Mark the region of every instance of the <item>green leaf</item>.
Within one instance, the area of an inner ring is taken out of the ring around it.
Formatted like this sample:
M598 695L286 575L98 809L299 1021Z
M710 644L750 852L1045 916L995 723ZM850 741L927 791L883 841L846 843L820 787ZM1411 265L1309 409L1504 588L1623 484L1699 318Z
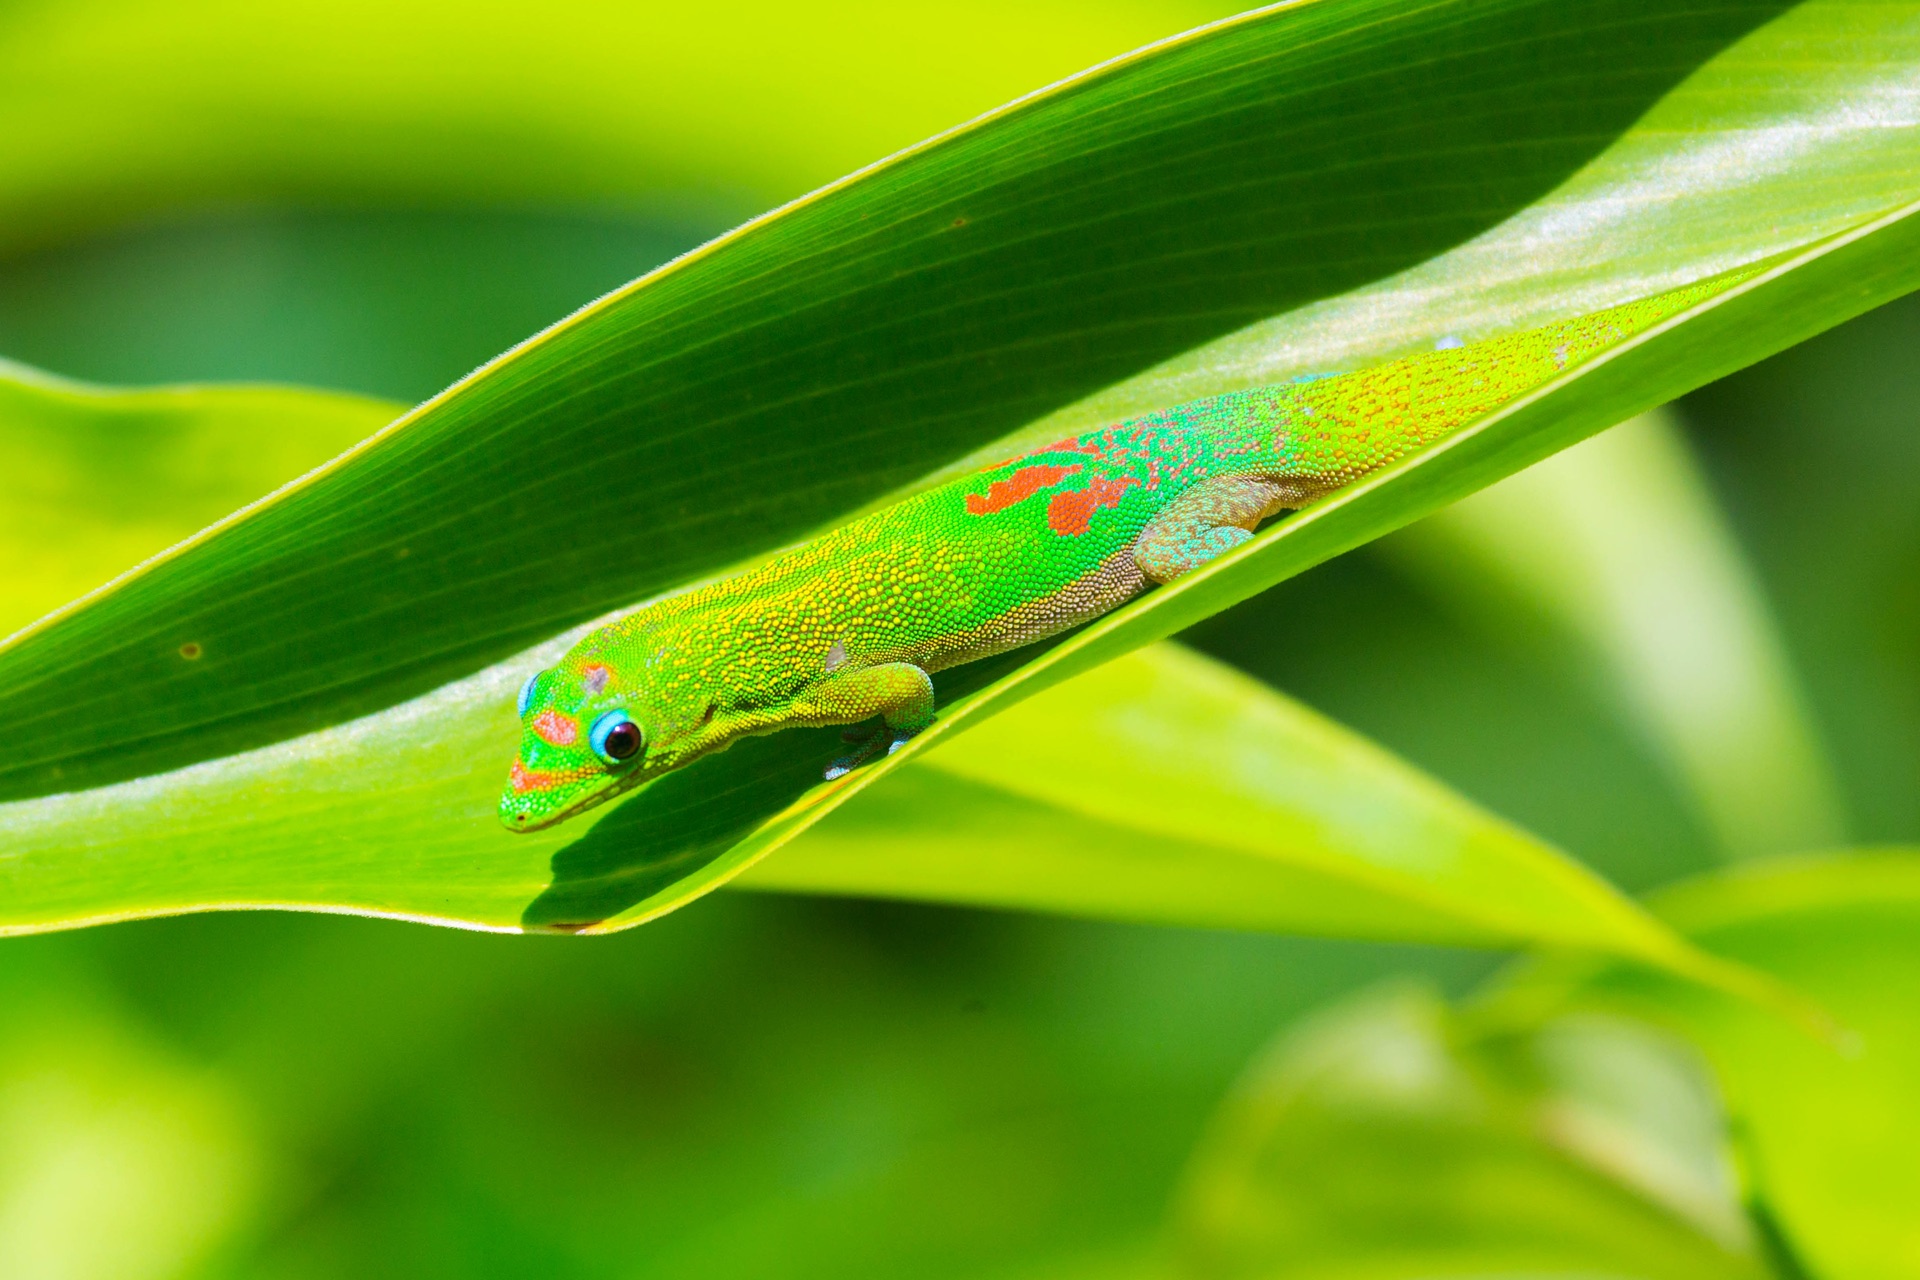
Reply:
M1251 1069L1222 1107L1198 1152L1175 1218L1179 1275L1274 1279L1406 1280L1437 1275L1612 1276L1654 1278L1769 1276L1742 1208L1713 1086L1685 1047L1629 1021L1571 1016L1505 1041L1480 1039L1431 993L1404 988L1370 993L1319 1015L1283 1036Z
M1189 651L1156 645L1035 698L935 754L757 880L762 887L885 893L1170 921L1487 945L1544 944L1605 949L1671 963L1673 940L1596 876L1340 728L1244 676ZM129 541L205 506L266 487L338 437L383 419L381 403L284 389L215 388L113 392L22 378L0 385L13 412L0 419L22 477L59 477L15 490L14 548L23 559L60 550L105 577ZM124 886L169 893L172 909L229 902L343 905L506 928L523 923L618 927L637 887L621 852L611 879L558 876L521 921L501 913L497 899L453 900L445 874L421 876L408 857L432 838L409 823L423 809L437 827L456 809L487 811L498 780L485 768L386 807L359 805L361 843L368 817L389 822L381 865L414 878L367 884L366 851L308 829L312 851L297 863L204 858L199 851L220 839L163 778L133 785L140 797L81 794L90 858L76 884L70 860L40 858L34 825L14 826L6 920L14 927L154 911L154 900L124 897ZM310 777L326 796L339 786L320 759ZM360 897L329 901L328 886L358 883ZM297 813L305 808L283 782L274 800ZM471 710L497 716L506 700L492 695ZM238 785L249 790L263 775L242 773Z
M1844 835L1831 769L1821 754L1781 641L1751 571L1670 414L1655 411L1630 421L1481 492L1381 543L1381 549L1421 580L1467 624L1552 663L1560 654L1637 728L1727 853L1741 857L1832 845Z
M1920 977L1920 852L1888 849L1760 862L1679 885L1655 897L1654 908L1691 937L1818 998L1851 1032L1855 1040L1845 1052L1809 1039L1746 1006L1640 973L1610 972L1594 976L1551 968L1520 975L1495 1001L1513 1010L1579 1008L1608 1010L1651 1019L1691 1037L1711 1061L1740 1129L1747 1171L1789 1248L1812 1274L1830 1280L1879 1280L1920 1275L1920 1232L1912 1208L1920 1199L1920 1108L1912 1084L1920 1075L1920 1032L1912 1014Z
M1258 13L1160 47L1022 103L747 227L526 343L332 467L0 652L8 855L37 923L255 901L414 912L438 918L576 927L649 917L705 891L974 720L1151 641L1520 467L1572 440L1913 287L1920 265L1904 204L1920 183L1856 48L1873 36L1898 68L1920 59L1883 10L1758 4L1680 15L1638 4L1325 2ZM515 841L463 800L491 789L511 747L510 690L567 642L562 626L738 564L885 496L1057 407L1173 356L1173 362L1031 429L1409 350L1451 331L1473 335L1577 312L1763 258L1771 270L1557 380L1439 448L1372 478L1050 649L943 675L943 719L904 752L828 787L815 784L833 735L795 732L747 742L665 779L596 819ZM1815 111L1819 146L1773 147L1770 164L1725 164L1727 150L1803 137ZM1767 89L1785 49L1805 65L1791 92ZM213 869L176 879L188 853ZM168 854L131 853L136 831Z
M66 382L0 362L0 452L8 467L0 512L0 559L10 567L0 582L0 634L24 626L327 460L399 415L401 406L353 396L277 387L177 387L121 391Z
M774 887L853 888L1038 906L1194 923L1417 937L1481 944L1550 942L1660 955L1671 941L1599 879L1308 711L1200 656L1162 646L1128 657L1022 707L907 773L879 805L861 806L853 840L826 835L768 883ZM279 478L270 469L383 412L377 403L288 390L208 389L114 393L22 379L3 385L14 411L4 419L23 476L58 474L62 538L101 559L161 519ZM118 803L88 829L92 866L77 884L61 878L72 862L38 862L32 828L17 828L7 900L13 926L154 910L154 902L116 898L115 886L171 887L174 907L229 901L272 902L365 878L365 853L330 866L343 841L319 841L298 866L198 856L218 836L175 805L175 788L144 783L144 802ZM408 816L424 807L439 824L452 808L488 809L497 779L482 769L427 800L416 790L379 817L391 820L383 864L398 871L430 833L409 829ZM447 897L447 881L391 883L386 894L361 906L509 928L519 921ZM587 919L616 915L632 882L555 884L539 899L551 909L570 893L613 893L582 905ZM161 489L171 465L199 483ZM207 456L233 460L227 474L208 474ZM825 849L833 874L808 873ZM498 714L505 700L490 697L477 711ZM1132 876L1122 877L1122 850L1132 852ZM982 875L981 848L1000 865ZM1086 885L1100 884L1105 903L1091 901ZM254 448L273 431L276 448ZM317 772L323 792L338 781Z

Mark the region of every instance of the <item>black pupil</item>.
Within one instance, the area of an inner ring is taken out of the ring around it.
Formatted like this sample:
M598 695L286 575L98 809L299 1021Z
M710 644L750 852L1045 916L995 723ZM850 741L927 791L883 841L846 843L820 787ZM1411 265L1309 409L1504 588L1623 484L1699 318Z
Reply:
M617 760L625 760L634 756L641 748L641 735L636 725L631 722L622 722L609 729L605 737L605 749L608 755Z

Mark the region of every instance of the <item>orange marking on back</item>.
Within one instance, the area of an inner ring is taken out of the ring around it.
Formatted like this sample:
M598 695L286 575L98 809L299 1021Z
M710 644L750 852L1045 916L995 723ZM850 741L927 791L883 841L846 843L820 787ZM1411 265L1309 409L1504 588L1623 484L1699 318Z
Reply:
M1081 465L1036 464L1021 468L1008 478L993 481L985 495L967 494L965 502L967 513L977 516L994 513L1005 509L1081 470Z
M1008 457L991 463L982 468L983 471L992 471L1030 459L1061 453L1078 453L1097 457L1102 456L1105 451L1100 444L1082 441L1078 438L1070 437L1032 450L1025 454Z
M1083 441L1078 438L1068 437L1035 451L1034 457L1041 454L1067 452L1080 453L1092 456L1099 456L1105 451L1100 443L1089 441ZM1112 442L1112 429L1108 428L1104 434L1109 448Z
M1099 509L1117 506L1128 488L1138 484L1138 478L1127 476L1118 478L1094 477L1085 489L1058 493L1050 500L1048 511L1048 526L1056 535L1077 536L1088 531L1093 514Z

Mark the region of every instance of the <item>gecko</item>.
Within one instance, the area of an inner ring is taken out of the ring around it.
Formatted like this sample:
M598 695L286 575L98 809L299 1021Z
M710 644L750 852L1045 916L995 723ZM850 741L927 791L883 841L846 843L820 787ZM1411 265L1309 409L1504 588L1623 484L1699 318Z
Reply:
M1733 283L1724 276L1555 324L1469 343L1443 338L1433 349L1348 373L1299 379L1180 404L1045 445L886 506L735 576L645 605L584 636L557 664L528 678L517 695L523 737L498 807L502 823L516 833L544 829L746 737L802 726L880 724L825 770L829 782L903 744L934 721L933 673L1042 640L1105 614L1154 585L1168 583L1250 540L1265 519L1312 502L1430 444Z

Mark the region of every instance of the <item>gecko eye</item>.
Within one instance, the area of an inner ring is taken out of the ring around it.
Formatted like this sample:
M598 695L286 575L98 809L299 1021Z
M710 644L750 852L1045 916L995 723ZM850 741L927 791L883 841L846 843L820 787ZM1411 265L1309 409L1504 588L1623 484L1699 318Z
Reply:
M537 682L541 673L537 672L527 678L519 690L517 698L517 711L521 718L525 716L532 702Z
M639 753L644 744L644 734L624 711L613 710L604 713L595 720L588 736L590 745L596 756L609 765L632 759Z

